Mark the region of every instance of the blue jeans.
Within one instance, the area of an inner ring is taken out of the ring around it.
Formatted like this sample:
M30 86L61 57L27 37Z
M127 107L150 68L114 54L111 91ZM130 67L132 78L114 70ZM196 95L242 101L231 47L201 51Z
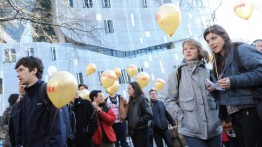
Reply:
M222 143L222 141L221 134L220 134L216 136L208 139L207 140L199 139L200 138L185 136L184 134L184 137L188 146L189 147L221 147Z
M121 123L121 122L117 123L114 123L112 127L113 127L114 130L116 135L117 141L115 144L116 147L119 147L121 144L121 147L128 147L127 141L126 140L127 126L126 122ZM119 143L120 141L120 145Z

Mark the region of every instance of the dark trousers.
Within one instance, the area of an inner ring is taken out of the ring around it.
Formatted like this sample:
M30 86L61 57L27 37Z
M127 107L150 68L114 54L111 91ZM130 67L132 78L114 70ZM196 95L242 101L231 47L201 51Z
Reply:
M145 128L138 130L135 131L130 135L133 143L134 147L147 147L149 142L149 130L147 126L146 128Z
M163 143L163 139L164 140L168 147L174 147L174 143L172 141L171 135L168 129L164 129L162 130L154 130L154 139L157 146L158 147L164 147Z
M127 126L126 122L121 123L121 122L117 123L114 123L112 127L113 127L114 130L116 135L117 141L115 144L116 147L119 147L121 144L121 147L128 147L128 145L126 140L126 136ZM120 145L119 143L120 141Z
M254 108L250 108L246 109L243 109L231 115L232 119L232 123L234 131L235 131L239 146L242 147L262 147L262 122L257 113L256 109Z
M188 146L189 147L221 147L222 143L222 141L221 134L220 134L216 136L208 139L207 140L199 139L200 138L185 136L184 134L184 137Z

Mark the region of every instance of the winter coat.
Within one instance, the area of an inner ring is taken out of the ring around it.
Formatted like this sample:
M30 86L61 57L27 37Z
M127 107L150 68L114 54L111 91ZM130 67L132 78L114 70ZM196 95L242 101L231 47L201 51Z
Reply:
M16 145L16 136L18 121L18 116L20 109L20 105L21 105L19 101L18 103L17 103L12 106L12 110L10 114L9 125L9 132L10 140L12 147L15 147Z
M76 100L75 98L74 104L72 108L73 112L75 113L76 123L75 141L78 142L88 142L92 141L92 137L98 126L98 121L96 117L96 114L95 109L92 104L91 101L82 99L83 98L77 98ZM88 125L88 131L84 131L85 127L86 129Z
M168 80L167 89L167 93L165 101L166 107L169 112L173 117L174 119L178 119L179 123L178 128L178 132L181 134L192 137L196 137L202 139L208 139L218 135L222 132L222 128L220 125L220 121L218 115L218 105L215 100L207 90L205 86L205 81L210 78L210 70L206 69L203 61L186 61L184 60L182 64L180 79L179 89L178 89L177 71L175 70L169 75Z
M149 126L153 116L152 111L147 98L142 95L138 95L140 96L137 96L133 103L129 103L128 116L127 115L128 124L128 128L131 135L135 133L141 129L143 129Z
M240 59L240 60L245 67L249 71L242 74L239 70L237 66L236 62L234 62L234 49L230 49L227 55L227 58L225 62L225 65L222 71L222 78L229 77L230 81L230 89L226 89L225 91L219 91L219 96L221 105L239 105L254 104L253 100L254 96L251 89L249 88L262 85L262 54L256 49L250 45L246 44L243 44L238 47L238 51ZM257 96L261 98L261 95Z
M9 119L12 108L11 106L10 106L6 108L4 112L2 117L1 126L4 131L6 131L6 134L3 142L3 146L6 147L11 147L11 144L9 134L9 129L8 125L9 123Z
M43 98L40 94L41 86L44 81L38 80L36 83L29 87L25 88L26 93L24 97L20 102L21 106L19 114L17 132L17 145L18 147L22 146L27 147L66 147L67 134L68 134L66 126L64 121L62 109L57 108L50 102L48 106L44 103Z
M116 135L112 127L116 118L116 117L113 110L107 106L105 105L102 109L102 111L98 112L97 116L98 120L98 127L93 136L93 140L95 145L101 145L106 142L103 141L106 140L110 143L112 143L116 142ZM106 139L102 137L107 137L107 139ZM103 134L104 132L104 136Z
M153 126L154 130L159 130L159 129L161 130L168 129L168 122L173 126L175 126L175 123L172 117L168 112L166 109L166 108L163 102L159 100L155 100L157 101L152 101L151 104L153 115Z
M120 95L117 95L115 96L116 102L115 106L116 105L118 105L118 110L119 116L117 116L119 120L116 120L115 122L116 124L116 121L124 122L126 118L127 114L127 105L128 105L126 100ZM113 109L111 106L113 106L114 104L111 102L110 97L107 97L105 100L105 101L109 107L111 107Z

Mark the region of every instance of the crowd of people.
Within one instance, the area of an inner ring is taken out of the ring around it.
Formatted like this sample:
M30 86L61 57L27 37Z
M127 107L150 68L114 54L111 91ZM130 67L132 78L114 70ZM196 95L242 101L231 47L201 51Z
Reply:
M262 98L262 39L255 40L252 45L238 42L232 42L228 34L224 28L218 25L212 25L205 29L203 36L209 47L214 58L210 61L210 55L202 46L200 42L194 39L186 39L182 44L182 51L184 58L180 65L169 74L164 100L160 100L156 90L152 89L148 92L150 97L146 97L143 90L136 81L128 84L127 92L129 96L127 100L118 94L110 94L105 98L101 90L92 90L89 95L90 100L82 99L77 92L73 101L58 110L49 99L45 89L46 83L41 80L44 68L42 61L38 58L30 56L21 58L15 65L19 82L19 94L11 94L8 100L10 105L4 112L2 119L1 127L7 131L3 146L8 147L104 147L127 147L131 145L127 143L127 135L131 136L133 147L165 147L176 147L170 133L169 126L178 128L178 132L184 139L188 147L219 147L223 145L227 147L262 147L262 115L260 102ZM205 67L207 62L213 62L212 70ZM78 89L83 90L89 87L84 84L79 84ZM229 137L236 138L233 143L226 143L234 140ZM231 124L228 130L225 124ZM224 135L228 137L225 142Z

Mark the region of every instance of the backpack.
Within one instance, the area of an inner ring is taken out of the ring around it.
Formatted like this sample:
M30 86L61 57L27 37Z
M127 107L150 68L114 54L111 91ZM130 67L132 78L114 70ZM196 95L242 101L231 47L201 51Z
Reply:
M253 97L256 106L257 112L261 120L262 118L262 86L258 86L254 87L250 87L250 89L254 97L254 99ZM234 52L233 57L234 63L235 63L237 67L240 72L240 73L244 73L249 71L243 64L241 61L241 58L238 51L238 46L242 44L237 44L236 43Z

